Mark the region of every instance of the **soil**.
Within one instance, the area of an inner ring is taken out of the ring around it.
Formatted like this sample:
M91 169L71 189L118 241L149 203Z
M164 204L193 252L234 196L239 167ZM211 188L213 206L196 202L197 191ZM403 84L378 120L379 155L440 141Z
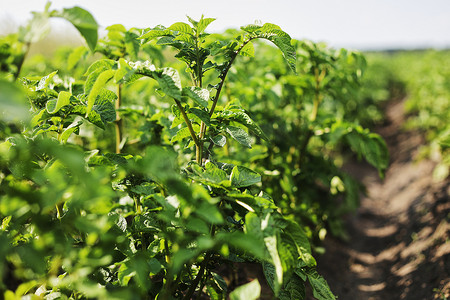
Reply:
M449 237L450 203L449 199L450 189L450 180L436 182L431 178L435 163L429 160L417 160L420 146L425 142L423 136L420 132L405 131L402 126L404 119L403 101L390 102L386 112L387 118L386 123L376 131L386 139L391 155L391 163L384 180L379 179L377 171L368 165L357 163L350 163L344 167L354 176L362 180L367 188L367 195L361 199L361 205L356 214L347 217L346 223L349 239L344 241L329 237L324 240L326 251L324 255L318 257L318 272L327 279L330 287L340 300L376 300L405 299L409 300L446 299L450 298L450 242Z

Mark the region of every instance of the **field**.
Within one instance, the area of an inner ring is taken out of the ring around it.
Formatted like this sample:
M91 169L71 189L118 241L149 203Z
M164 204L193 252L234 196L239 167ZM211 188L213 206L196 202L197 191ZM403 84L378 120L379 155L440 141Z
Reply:
M332 48L322 43L294 40L276 24L255 24L211 35L207 29L213 18L190 19L140 29L114 25L107 27L105 36L98 36L98 26L89 12L77 7L56 11L48 7L17 32L0 38L0 269L0 293L6 299L154 299L436 299L449 298L449 219L450 116L450 53L444 50L368 53ZM59 47L51 56L33 55L32 47L46 40L48 18L64 18L75 27L86 44L77 47Z

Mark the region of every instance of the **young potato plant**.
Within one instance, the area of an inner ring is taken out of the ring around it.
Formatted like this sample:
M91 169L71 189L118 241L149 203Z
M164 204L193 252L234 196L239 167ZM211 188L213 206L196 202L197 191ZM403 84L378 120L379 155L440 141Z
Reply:
M316 44L309 41L297 41L293 44L300 58L297 62L298 76L291 73L275 56L275 50L262 44L256 46L260 54L252 64L239 65L228 86L230 97L236 102L248 103L248 115L258 122L270 141L270 145L262 144L248 152L244 152L230 148L227 154L217 153L221 159L231 159L235 161L247 161L251 167L263 175L262 184L270 194L285 216L289 216L304 225L309 237L316 241L323 239L327 231L331 231L334 235L345 237L345 232L342 227L342 216L358 208L359 195L364 190L359 182L340 169L343 160L351 154L364 158L377 169L382 175L387 167L389 160L385 143L379 136L360 126L359 121L364 121L365 114L355 115L348 107L358 107L357 92L365 65L365 61L361 54L343 49L338 51L329 48L323 44Z
M105 54L108 58L95 61L86 71L84 81L61 80L55 71L43 77L19 77L21 67L7 69L1 82L0 105L16 112L20 122L2 114L2 122L9 129L10 136L0 143L0 215L2 222L0 233L0 289L5 299L18 299L22 296L71 299L189 299L207 297L214 299L257 299L262 291L257 280L235 289L236 284L227 283L221 275L226 266L249 262L261 264L268 284L278 299L304 299L306 280L310 284L316 299L335 299L326 282L315 270L316 263L303 225L283 215L279 206L281 199L273 199L264 189L260 174L238 162L220 161L215 153L215 148L226 149L232 142L251 149L256 139L267 139L263 132L242 107L232 100L224 104L222 94L229 73L239 56L254 56L254 40L265 39L277 46L289 67L295 72L296 56L289 35L273 24L244 26L240 34L228 40L215 39L204 31L214 19L202 17L198 22L190 18L188 23L179 22L167 27L160 26L143 30L139 36L134 29L128 31L118 24L109 28L109 35L95 49L96 43L90 36L92 27L83 27L81 20L92 20L90 14L84 11L76 19L76 26L87 39L89 47ZM159 98L171 104L158 108L159 120L172 120L164 134L175 132L171 137L161 136L160 142L135 153L122 153L123 131L117 111L123 111L120 102L122 90L150 81L149 86L157 85ZM76 136L86 127L95 126L106 129L114 121L116 132L116 150L83 148ZM151 56L160 45L172 48L177 58L185 64L189 80L183 80L178 71L170 67L157 67L149 60L139 60L143 52ZM30 102L33 114L30 121L23 117L23 103L12 109L6 104L12 99L20 103L25 97Z

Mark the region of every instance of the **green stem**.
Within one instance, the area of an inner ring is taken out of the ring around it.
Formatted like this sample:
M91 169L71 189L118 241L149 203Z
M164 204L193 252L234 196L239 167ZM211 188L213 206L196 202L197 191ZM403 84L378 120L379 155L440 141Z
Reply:
M202 121L201 123L200 132L198 140L199 140L199 144L196 148L196 162L200 165L202 165L203 153L204 140L203 142L204 134L205 131L206 133L206 124Z
M315 92L313 102L313 109L310 116L310 123L316 121L318 113L319 106L324 96L321 94L320 85L321 82L324 78L327 70L323 69L319 75L319 70L316 66L314 69L315 81ZM313 134L312 128L308 128L306 134L302 143L300 147L300 153L298 162L300 167L304 161L306 154L306 150L310 140L312 138Z
M197 147L199 146L199 142L195 132L192 126L192 124L185 111L179 100L174 99L175 102L182 115L183 118L187 126L191 136L194 142Z
M236 52L234 52L227 66L224 70L220 76L221 80L217 89L217 91L215 97L214 97L212 106L210 110L210 118L213 114L216 106L223 86L227 75L235 59L239 53L253 38L250 38L250 39L244 42L239 48Z
M158 297L162 300L168 300L172 292L173 286L172 288L173 278L172 272L169 269L166 273L167 277L167 279L161 291L161 297ZM171 264L169 246L167 240L168 239L164 239L165 253L166 262L168 266L172 265Z
M202 279L206 269L206 267L212 255L208 252L205 257L202 263L201 264L200 269L198 273L188 291L184 297L183 296L183 300L187 300L192 299L192 295L193 295L199 283Z
M61 220L63 212L63 205L65 204L61 203L58 203L60 204L56 204L57 218L59 220Z
M203 149L204 141L203 143L204 134L201 133L206 131L206 124L202 121L201 120L200 131L200 132L198 136L198 145L196 145L196 162L200 165L202 165L203 153ZM200 88L202 87L202 65L200 62L200 54L199 45L198 40L199 42L199 36L197 31L196 34L196 59L197 57L196 64L196 73L195 75L197 80L196 81L196 86Z
M213 100L213 103L209 112L209 116L212 117L225 82L226 77L235 59L239 53L244 47L248 43L252 40L252 38L243 43L239 48L239 49L234 52L227 66L223 71L219 77L221 80L217 89L217 91ZM206 130L206 126L202 122L200 130L199 139L199 144L197 148L197 153L196 157L197 163L202 164L203 146L204 142L203 140L205 136ZM201 85L201 80L200 83Z
M61 138L63 131L63 126L62 121L58 129L57 134L57 139L60 143L61 142Z
M157 297L159 298L157 299L166 300L170 299L170 295L172 294L172 290L173 276L169 276L167 279L167 280L162 289L161 293L161 297ZM170 275L169 272L168 274Z
M120 146L122 141L123 135L123 122L120 116L119 110L121 106L122 98L122 86L123 85L119 84L117 89L118 97L115 104L116 115L115 126L115 153L118 153L117 154L121 153L121 148Z
M66 118L66 115L64 115L61 119L59 127L57 133L57 139L60 143L61 142L61 138L63 133L64 127L64 122Z
M203 289L206 283L207 277L212 275L210 274L212 273L208 272L207 276L203 278L203 279L200 284L199 291L200 291L197 296L196 299L197 300L201 299L202 294L201 292Z
M196 288L200 282L203 278L206 268L210 260L213 256L213 254L209 252L206 252L205 257L201 264L200 269L197 275L185 296L184 295L183 300L187 300L191 299L192 296L195 291ZM210 231L211 236L214 237L214 236L216 232L216 226L212 224ZM222 204L222 202L219 202L219 208ZM201 293L201 288L200 291Z
M320 84L324 77L326 73L326 71L324 68L319 75L319 70L317 67L314 69L315 81L315 93L313 103L313 109L311 114L310 119L312 122L316 120L318 112L319 105L323 98L323 97L320 90Z
M31 43L29 42L28 41L25 45L25 51L22 57L17 66L17 69L14 75L14 79L17 80L19 77L23 64L31 46Z
M140 214L142 213L142 209L141 207L139 198L136 196L134 197L132 198L134 198L135 206L136 214Z
M168 244L167 239L164 239L165 254L166 262L169 266L171 262L170 257L169 245Z

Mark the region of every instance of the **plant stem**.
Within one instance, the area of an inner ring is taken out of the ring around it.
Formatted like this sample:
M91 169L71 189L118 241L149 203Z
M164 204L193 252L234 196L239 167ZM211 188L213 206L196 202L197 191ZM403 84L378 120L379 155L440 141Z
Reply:
M206 252L205 257L201 264L200 269L197 275L189 289L183 300L187 300L191 299L192 296L195 291L195 290L199 283L203 278L205 271L209 261L213 256L213 254L209 252ZM211 224L210 233L213 238L216 232L216 226ZM219 202L219 208L222 204L222 202Z
M142 213L142 209L141 207L139 198L136 196L134 197L132 198L134 198L135 206L136 214L140 214Z
M209 112L209 116L212 117L222 90L227 75L235 59L239 53L244 47L248 43L253 39L251 38L244 42L233 54L227 66L220 75L221 80L220 82L213 100L213 103ZM206 126L202 121L202 125L200 129L199 140L199 145L197 148L197 153L196 157L197 163L202 164L202 157L203 145L204 141L203 141L206 131ZM200 83L201 85L201 80Z
M60 143L61 141L61 139L63 131L63 125L61 120L61 123L58 129L57 134L57 139Z
M197 147L199 146L199 142L195 132L192 126L192 124L187 115L184 109L179 100L174 99L175 102L182 115L185 122L187 126L191 136L194 142Z
M205 257L202 263L201 264L200 269L198 273L188 291L184 297L183 296L183 300L187 300L191 299L193 294L194 294L196 288L203 277L204 273L205 273L206 267L212 255L208 252Z
M319 105L323 98L323 95L321 94L320 85L321 82L325 76L327 70L323 69L320 73L318 67L314 67L315 83L315 92L313 102L313 109L309 118L311 123L316 121L318 112ZM305 136L300 148L300 153L298 161L300 168L306 156L306 150L310 140L313 135L312 128L308 128Z
M165 253L166 263L169 264L170 264L171 260L170 259L170 255L169 246L167 240L168 239L164 239Z
M58 203L60 204L56 204L57 218L57 219L61 220L63 212L63 205L65 204L61 203Z
M171 276L168 276L166 283L165 283L161 292L161 297L158 297L158 299L165 300L169 299L170 296L172 292L172 290L173 276L168 273Z
M197 78L195 82L197 87L202 88L202 80L203 74L202 69L202 65L200 61L199 38L199 34L200 33L196 32L196 45L195 43L196 49L196 74L193 76ZM204 144L203 140L204 134L201 133L206 131L206 124L202 121L201 120L200 131L198 136L198 140L199 142L197 146L196 144L196 162L200 165L202 165L203 153L203 144Z
M210 274L212 273L208 272L207 276L203 278L203 279L200 284L199 291L200 291L197 296L196 299L196 300L201 299L201 295L202 295L201 291L202 291L206 283L207 277L212 275Z
M167 274L167 280L163 287L161 291L161 294L159 298L162 300L167 300L172 292L172 288L173 276L171 273L170 269L169 269L166 274ZM167 239L164 239L165 253L166 262L169 267L171 263L170 256L169 246L167 240Z
M321 93L320 88L320 84L324 77L326 73L326 71L324 68L319 75L319 70L317 67L314 69L315 79L315 93L313 103L313 109L310 117L310 121L315 121L317 117L318 109L319 105L323 98L323 96Z
M28 42L25 45L25 51L22 57L17 66L17 69L14 75L14 80L17 80L19 77L23 64L31 46L31 44L32 43Z
M122 141L123 135L123 122L120 116L119 110L121 106L122 98L122 84L119 84L117 90L118 96L117 100L115 104L116 113L115 128L115 153L119 154L120 152L121 154L121 148L120 146Z

